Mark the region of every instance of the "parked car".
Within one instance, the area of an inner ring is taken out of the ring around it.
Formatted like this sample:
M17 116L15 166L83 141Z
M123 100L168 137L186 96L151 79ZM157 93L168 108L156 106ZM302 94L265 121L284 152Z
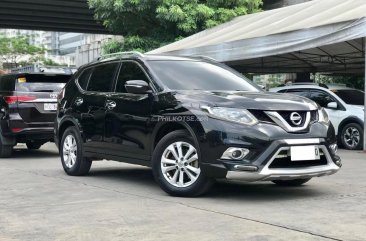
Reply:
M62 74L31 73L11 74L0 76L0 157L11 157L13 148L17 143L26 143L28 149L39 149L45 143L53 140L53 136L54 121L56 117L57 101L57 95L71 77L71 75Z
M347 149L352 150L359 150L363 148L364 104L365 99L363 91L347 87L344 85L329 84L320 86L315 84L298 83L296 84L274 88L270 90L272 92L294 94L309 98L325 109L331 121L335 128L338 139L340 144Z
M240 74L224 65L205 58L193 58L125 53L116 57L104 58L80 68L76 74L63 90L60 96L55 131L55 140L59 148L63 168L68 175L86 175L89 171L93 160L109 159L152 167L154 177L164 191L172 195L181 196L197 196L207 191L215 179L223 178L250 181L271 181L280 185L302 185L312 178L332 174L338 171L341 165L341 160L336 154L337 147L335 132L324 109L319 109L314 102L302 97L269 93L263 91Z

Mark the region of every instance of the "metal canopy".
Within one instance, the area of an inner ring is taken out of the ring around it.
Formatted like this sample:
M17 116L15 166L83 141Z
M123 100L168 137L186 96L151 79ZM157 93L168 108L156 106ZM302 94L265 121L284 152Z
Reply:
M91 33L110 34L102 25L94 20L93 11L88 7L87 0L18 0L0 0L0 28L23 29L39 30L50 31L71 32Z
M366 36L366 0L315 0L309 2L269 11L239 17L229 22L152 51L150 53L160 53L184 55L205 55L227 63L245 72L261 73L312 72L357 73L363 73L364 69L364 45L362 38Z

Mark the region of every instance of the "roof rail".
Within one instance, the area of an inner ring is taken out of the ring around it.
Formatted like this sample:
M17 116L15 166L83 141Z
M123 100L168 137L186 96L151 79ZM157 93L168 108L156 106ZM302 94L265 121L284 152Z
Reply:
M213 61L217 62L217 60L211 57L210 57L203 55L193 55L189 56L191 55L187 55L184 57L190 57L197 58L205 60Z
M295 86L298 85L310 85L308 86L314 85L328 89L329 89L329 86L326 84L321 83L307 82L296 82L294 83L288 83L284 85L280 85L279 87L295 85Z
M115 58L119 57L120 59L124 57L130 57L137 56L141 57L145 56L141 53L137 51L131 51L127 52L119 52L110 54L106 54L99 57L94 61L93 62L101 61L102 60L111 58Z

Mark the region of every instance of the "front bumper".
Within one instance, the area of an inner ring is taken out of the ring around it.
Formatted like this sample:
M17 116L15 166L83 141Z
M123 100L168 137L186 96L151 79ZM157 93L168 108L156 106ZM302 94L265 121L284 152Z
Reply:
M321 139L317 138L312 139L295 139L281 140L287 144L277 149L277 150L274 154L264 166L264 167L257 171L248 171L250 166L241 164L234 165L231 169L232 170L227 172L226 179L244 181L250 182L259 181L286 180L300 179L304 179L329 175L336 173L340 169L341 165L341 159L337 156L332 157L327 147L321 144ZM300 145L314 145L318 146L321 151L326 162L321 165L312 165L300 167L288 167L272 168L271 165L276 159L281 152L290 149L291 146L298 146Z

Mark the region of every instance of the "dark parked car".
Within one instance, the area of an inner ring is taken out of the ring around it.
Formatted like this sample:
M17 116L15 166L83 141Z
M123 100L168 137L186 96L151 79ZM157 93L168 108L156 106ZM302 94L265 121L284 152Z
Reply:
M205 58L163 56L126 53L116 57L105 58L82 67L65 88L60 96L56 125L55 140L60 149L61 161L65 172L70 175L84 175L88 173L93 160L109 159L152 167L155 179L165 191L172 195L183 196L197 196L207 191L215 179L225 178L249 181L271 181L280 185L300 185L315 177L333 174L338 171L341 165L341 159L336 155L337 147L335 133L325 111L312 101L298 96L266 93L238 73L224 65Z
M57 101L57 95L71 77L71 75L61 74L54 74L38 73L30 74L11 74L0 76L0 119L1 123L0 128L0 157L7 157L11 156L13 148L17 143L25 143L29 149L37 149L46 142L53 141L53 133L54 121L56 117Z

